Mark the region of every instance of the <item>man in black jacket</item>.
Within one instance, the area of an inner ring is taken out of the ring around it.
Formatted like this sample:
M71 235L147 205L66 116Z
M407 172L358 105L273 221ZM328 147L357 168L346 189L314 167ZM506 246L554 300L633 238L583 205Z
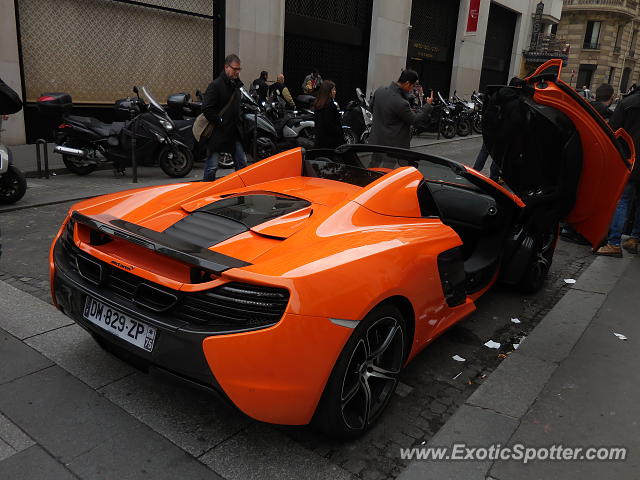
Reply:
M385 87L381 87L376 90L371 105L374 119L368 143L375 145L381 145L404 148L410 148L410 126L427 118L432 110L431 104L434 98L428 98L421 111L417 115L412 111L407 96L413 89L415 84L418 80L418 75L415 71L407 69L402 72L398 80Z
M258 78L252 82L252 89L255 91L261 102L266 100L268 93L269 88L267 84L268 75L268 71L261 71L259 78Z
M591 104L602 117L608 120L612 116L613 112L609 108L613 101L614 90L612 86L608 84L601 84L596 90L596 100L591 102Z
M207 142L207 151L208 157L205 163L203 181L211 181L215 180L220 153L227 153L233 155L235 171L246 167L246 156L240 140L240 98L241 94L239 90L243 85L239 78L239 74L242 68L239 56L230 53L225 59L223 72L210 84L205 92L203 102L203 114L214 127L212 133Z
M596 255L622 257L621 242L621 238L628 215L629 208L635 195L637 197L640 192L640 170L638 166L640 162L636 161L632 173L619 201L610 228L607 244L597 250ZM608 122L614 131L623 127L633 139L636 151L640 153L640 89L636 89L622 99ZM637 207L630 237L623 243L622 247L631 253L638 253L640 242L640 208Z

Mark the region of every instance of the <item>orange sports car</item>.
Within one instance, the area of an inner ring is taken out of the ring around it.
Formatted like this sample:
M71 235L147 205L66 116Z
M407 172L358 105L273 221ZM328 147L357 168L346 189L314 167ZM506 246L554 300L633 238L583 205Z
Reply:
M382 414L396 387L401 368L446 329L475 310L474 301L499 280L531 291L541 287L553 255L560 221L566 221L595 245L601 241L634 161L633 143L624 131L613 132L599 115L559 78L560 63L550 62L518 86L492 89L485 104L485 144L500 167L509 190L464 165L446 159L402 149L365 145L346 145L334 150L292 150L281 153L213 182L198 182L152 187L94 198L73 205L52 245L50 257L52 295L56 306L91 333L100 345L129 362L218 392L246 414L263 422L297 425L313 422L332 435L347 437L363 433Z

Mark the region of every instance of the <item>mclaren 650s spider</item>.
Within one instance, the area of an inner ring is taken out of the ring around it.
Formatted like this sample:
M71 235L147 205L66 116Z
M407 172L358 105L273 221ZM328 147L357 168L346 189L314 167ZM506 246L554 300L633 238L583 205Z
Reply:
M602 240L635 158L633 143L624 130L614 132L590 106L559 78L561 63L551 60L518 86L489 89L484 114L484 143L500 167L508 188L461 164L442 158L409 150L370 145L345 145L334 150L288 150L216 180L151 187L84 200L71 208L52 245L50 255L51 288L55 305L91 334L100 345L121 358L152 371L165 373L217 392L250 417L264 422L293 425L313 424L335 437L352 437L362 434L379 418L391 400L403 366L445 330L474 311L474 302L498 281L531 292L541 287L553 257L560 221L569 223L595 246Z

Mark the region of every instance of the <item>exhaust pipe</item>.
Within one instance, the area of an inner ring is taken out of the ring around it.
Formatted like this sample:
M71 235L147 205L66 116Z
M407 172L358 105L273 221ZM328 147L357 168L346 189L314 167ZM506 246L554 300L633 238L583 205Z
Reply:
M56 145L54 148L54 152L56 153L74 156L84 158L88 156L86 150L69 147Z

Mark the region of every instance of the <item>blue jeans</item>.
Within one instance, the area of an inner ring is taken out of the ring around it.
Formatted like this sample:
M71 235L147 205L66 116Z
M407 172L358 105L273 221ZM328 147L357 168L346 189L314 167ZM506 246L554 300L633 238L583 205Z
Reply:
M205 163L203 177L203 181L213 181L216 179L216 175L219 159L219 152L213 152L207 159ZM234 167L236 171L245 167L247 163L246 155L240 141L236 141L235 152L233 155L234 163Z
M472 168L480 172L484 169L485 164L489 156L489 152L486 147L483 142L481 149L478 154L474 164ZM490 172L489 177L494 181L498 180L499 176L499 169L497 165L492 161L490 168Z
M608 239L608 243L614 246L621 246L621 238L628 215L629 207L630 207L634 196L638 190L639 185L634 182L628 182L623 191L616 208L610 228ZM632 228L631 237L640 238L640 208L636 208L634 222Z

